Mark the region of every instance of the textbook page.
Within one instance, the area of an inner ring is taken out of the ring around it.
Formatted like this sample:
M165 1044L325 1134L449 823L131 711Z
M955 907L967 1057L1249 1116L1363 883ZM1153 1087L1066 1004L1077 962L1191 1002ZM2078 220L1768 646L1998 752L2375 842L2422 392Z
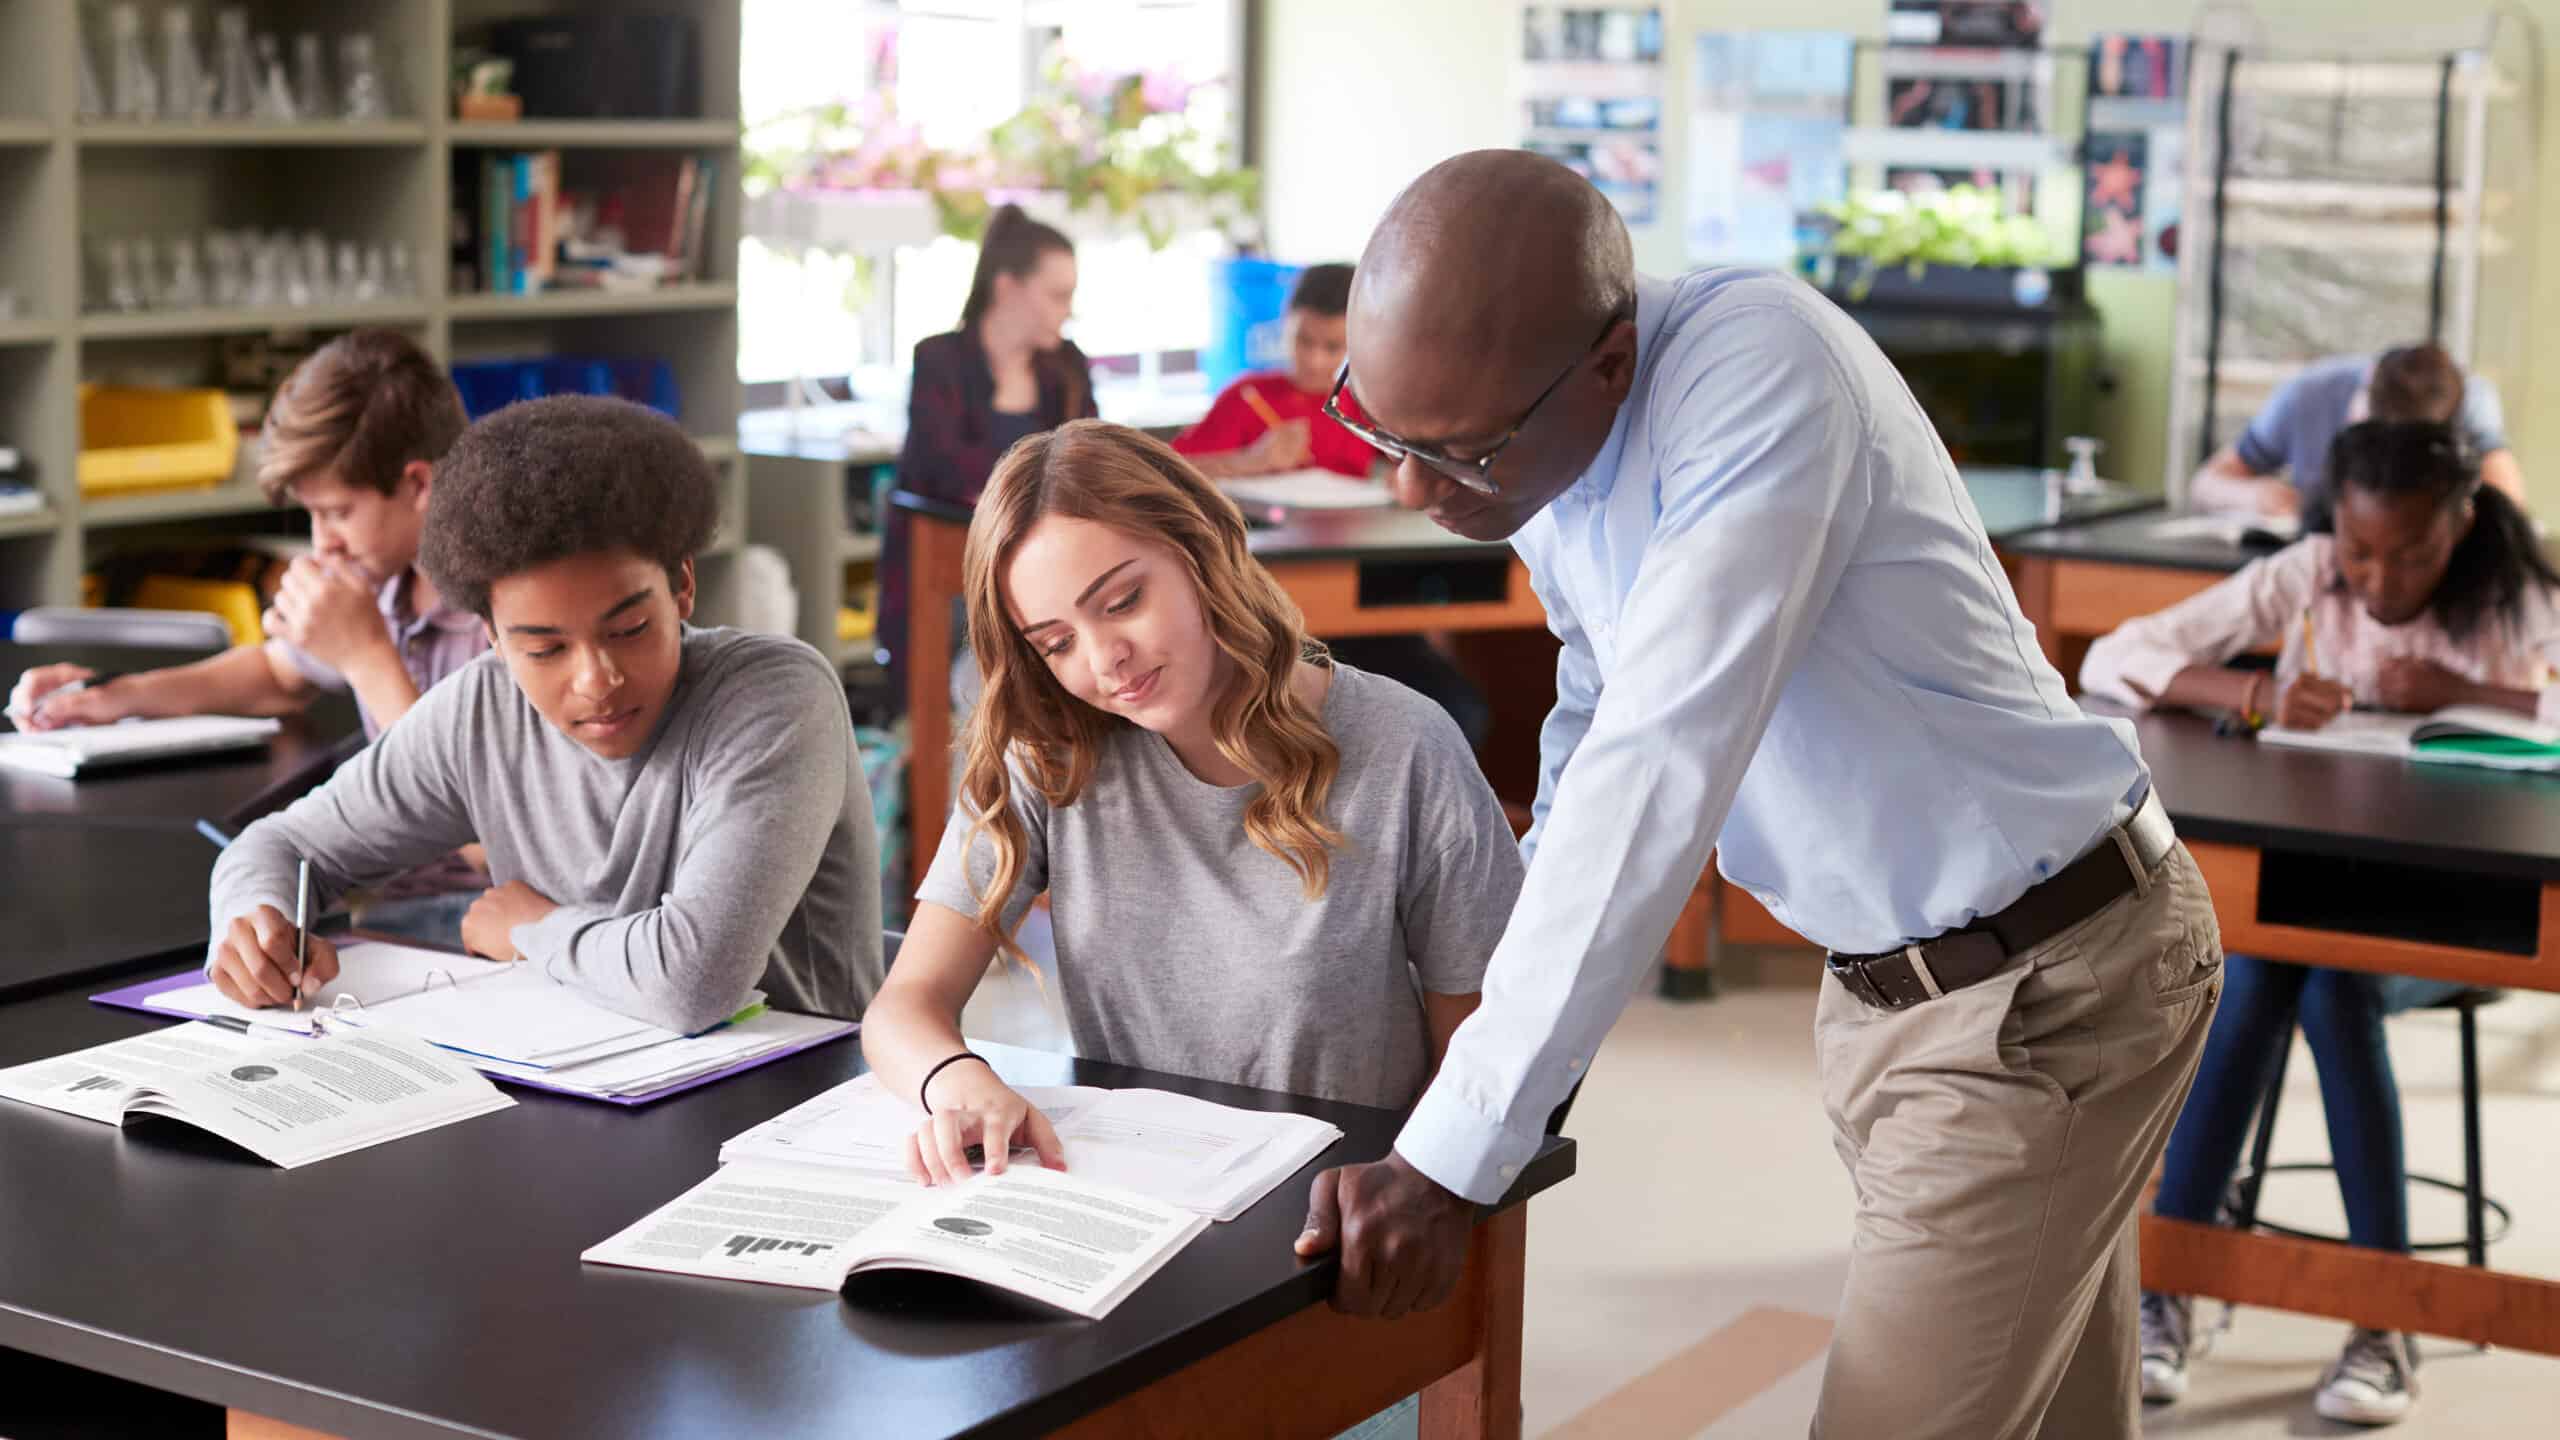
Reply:
M884 1218L860 1241L849 1273L888 1268L920 1268L973 1278L1096 1320L1107 1314L1211 1223L1208 1218L1167 1203L1035 1167L1017 1167L1000 1174L982 1174L957 1186L932 1188Z
M888 1093L874 1074L867 1073L836 1086L730 1139L719 1152L720 1161L774 1161L843 1169L912 1184L904 1159L905 1143L924 1117L917 1103ZM1071 1122L1077 1113L1111 1093L1090 1087L1026 1087L1018 1092L1059 1127ZM1016 1145L1013 1156L1028 1161L1033 1152Z
M958 1186L928 1189L840 1169L742 1161L727 1167L662 1208L581 1255L585 1262L823 1290L838 1289L853 1272L877 1269L916 1269L973 1279L1093 1319L1106 1314L1210 1223L1205 1216L1032 1166L977 1178Z
M1048 1117L1062 1140L1068 1173L1174 1203L1221 1220L1233 1219L1341 1137L1328 1122L1290 1113L1250 1111L1158 1090L1028 1086L1018 1093ZM719 1153L722 1161L765 1160L838 1167L906 1181L905 1142L925 1118L919 1104L888 1092L868 1073L833 1088L730 1140ZM1018 1144L1013 1153L1017 1164L1033 1157Z
M512 966L465 955L367 939L351 939L338 943L340 974L296 1012L288 1007L251 1008L225 997L210 983L157 993L143 1002L150 1007L196 1018L219 1016L240 1019L263 1027L310 1033L314 1012L336 1006L342 997L350 997L349 1003L374 1008L436 986L469 984L507 973Z
M514 1103L457 1057L447 1056L414 1037L388 1032L349 1033L220 1051L197 1060L178 1061L165 1032L121 1041L65 1058L96 1066L96 1077L112 1085L146 1065L156 1073L130 1083L113 1113L96 1114L94 1078L89 1091L57 1082L55 1095L0 1090L12 1098L113 1123L135 1114L164 1115L221 1136L287 1169L507 1107ZM36 1067L20 1067L0 1078L12 1079Z
M885 1215L916 1197L915 1186L857 1173L780 1164L729 1164L673 1201L580 1255L585 1262L822 1290L839 1289L849 1272L851 1243Z
M140 1089L181 1081L186 1077L264 1049L270 1044L212 1025L193 1024L173 1026L0 1071L0 1096L108 1124L119 1124L127 1103Z

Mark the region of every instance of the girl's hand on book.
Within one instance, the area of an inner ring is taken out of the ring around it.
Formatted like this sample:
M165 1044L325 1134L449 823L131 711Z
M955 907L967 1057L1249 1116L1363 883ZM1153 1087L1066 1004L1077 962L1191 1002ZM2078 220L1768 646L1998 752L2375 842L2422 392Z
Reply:
M988 1173L1003 1173L1015 1142L1031 1147L1043 1168L1062 1171L1066 1168L1062 1144L1049 1120L984 1064L972 1062L950 1066L932 1079L930 1098L933 1110L909 1137L905 1155L910 1175L928 1185L960 1183L975 1173L970 1148L981 1147Z
M2287 729L2315 730L2323 727L2352 706L2352 695L2344 686L2317 676L2303 675L2295 678L2285 689L2278 702L2276 724Z
M2377 693L2384 708L2398 712L2426 714L2461 702L2468 685L2462 677L2429 659L2399 658L2385 661L2377 676Z
M238 1004L259 1008L289 1004L295 995L296 937L292 920L272 905L262 905L229 923L217 943L209 977L219 993ZM338 976L339 962L334 944L314 933L309 939L304 964L302 993L308 998Z

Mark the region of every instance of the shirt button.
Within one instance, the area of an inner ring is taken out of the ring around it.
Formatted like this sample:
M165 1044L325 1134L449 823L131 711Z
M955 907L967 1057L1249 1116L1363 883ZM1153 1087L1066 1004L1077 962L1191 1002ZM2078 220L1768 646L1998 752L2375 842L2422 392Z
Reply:
M1517 1164L1504 1164L1499 1169L1499 1176L1506 1180L1516 1179L1521 1169Z

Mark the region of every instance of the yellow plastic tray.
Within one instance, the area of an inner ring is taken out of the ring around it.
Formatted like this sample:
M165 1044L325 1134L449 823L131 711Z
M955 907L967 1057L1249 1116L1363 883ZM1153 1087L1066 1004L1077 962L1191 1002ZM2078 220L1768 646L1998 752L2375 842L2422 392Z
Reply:
M246 581L150 576L139 582L131 604L140 609L200 611L211 614L228 624L234 646L260 644L265 640L258 590Z
M231 478L238 458L239 436L225 393L217 389L161 389L85 386L81 388L82 446L76 464L78 482L84 494L109 494L148 490L211 488Z

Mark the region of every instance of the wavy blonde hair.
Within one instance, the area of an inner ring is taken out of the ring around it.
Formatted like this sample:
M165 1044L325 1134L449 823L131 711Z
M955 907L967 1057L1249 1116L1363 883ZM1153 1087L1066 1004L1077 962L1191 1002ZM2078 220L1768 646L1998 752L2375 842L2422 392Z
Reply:
M1057 516L1099 523L1139 540L1170 545L1186 563L1217 648L1232 664L1233 680L1214 701L1210 731L1219 754L1261 783L1245 812L1245 829L1253 842L1297 871L1309 899L1326 890L1331 850L1344 840L1326 818L1327 798L1339 768L1339 749L1292 683L1300 659L1330 664L1322 643L1308 639L1299 608L1247 549L1245 521L1235 504L1163 442L1134 429L1097 420L1078 420L1018 443L1005 454L979 500L965 546L963 590L969 639L985 685L966 729L960 800L971 825L963 853L974 853L981 833L991 841L994 864L975 921L1010 959L1024 960L1001 914L1024 869L1025 831L1012 800L1008 760L1053 809L1074 803L1091 779L1104 740L1132 723L1072 698L1016 627L1004 594L1003 576L1017 548L1041 518Z

